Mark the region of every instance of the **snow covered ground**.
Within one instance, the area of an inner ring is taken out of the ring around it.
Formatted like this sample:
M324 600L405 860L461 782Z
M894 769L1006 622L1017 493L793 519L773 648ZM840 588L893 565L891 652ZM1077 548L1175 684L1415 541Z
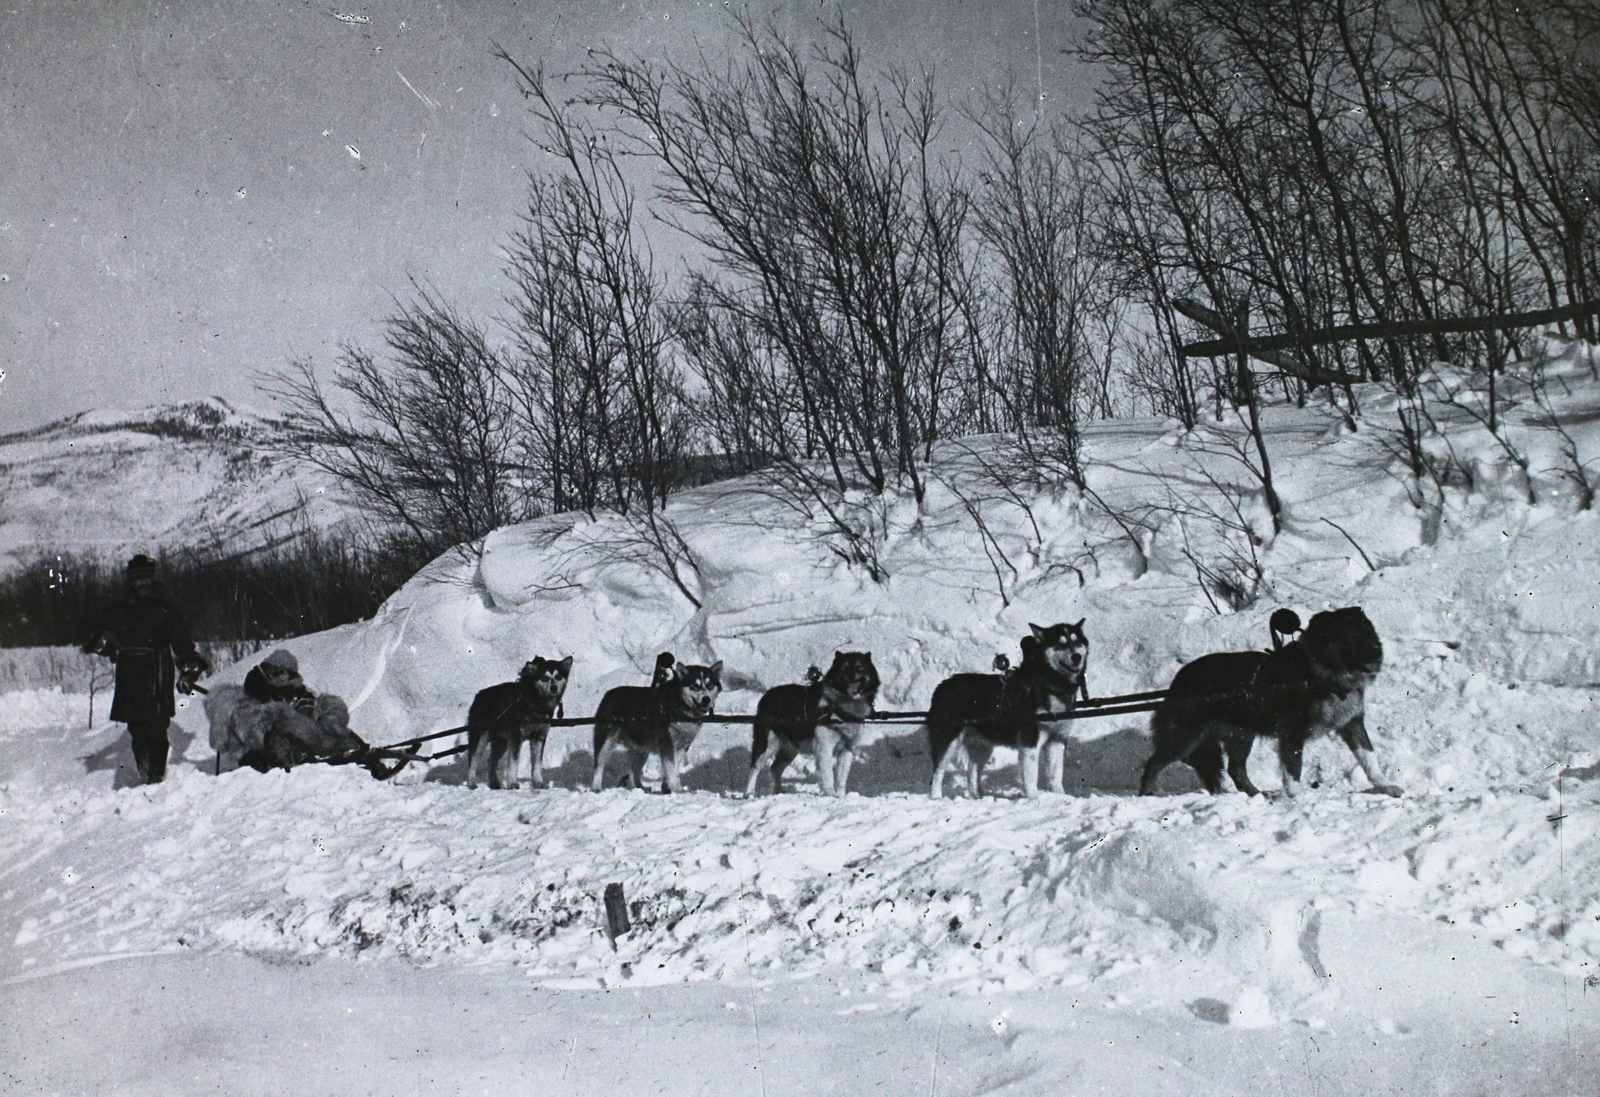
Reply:
M1180 663L1206 651L1262 646L1270 610L1361 604L1384 636L1387 667L1368 697L1369 727L1402 799L1372 795L1342 749L1318 742L1307 753L1311 789L1295 801L1205 795L1175 766L1157 798L1130 795L1147 749L1140 715L1080 722L1067 795L1020 801L1009 764L984 800L928 800L926 746L916 729L888 728L857 763L848 799L823 799L808 777L797 794L741 800L749 729L709 726L694 747L686 796L578 792L590 773L586 728L554 734L546 762L558 788L539 792L467 791L459 759L382 784L353 768L214 776L196 707L183 711L174 771L160 788L122 788L131 760L115 725L87 726L87 698L39 689L0 695L0 1055L16 1091L282 1092L785 1093L1594 1093L1600 1070L1600 526L1560 477L1559 439L1523 392L1506 433L1533 476L1462 412L1428 445L1454 457L1436 537L1393 450L1394 401L1371 389L1353 433L1328 408L1270 410L1268 438L1286 521L1275 536L1218 426L1188 435L1154 421L1099 424L1089 430L1090 488L1137 528L1138 545L1077 493L985 494L977 462L996 459L992 440L945 450L926 501L897 500L878 511L883 584L845 566L781 503L740 481L684 493L668 510L698 562L699 611L664 578L616 550L625 532L568 516L496 532L476 555L438 561L367 623L291 642L310 683L348 698L356 727L374 743L459 725L473 694L534 654L575 656L567 712L586 714L609 685L646 680L657 651L727 665L721 712L751 711L762 688L794 679L836 649L871 650L884 679L882 708L921 709L939 678L1011 654L1028 624L1087 618L1095 695L1162 688ZM1600 456L1600 401L1587 363L1571 355L1556 365L1558 415L1586 459ZM1195 562L1216 571L1250 556L1219 481L1259 536L1260 599L1237 611L1196 587ZM613 945L603 932L602 890L623 884L635 929ZM987 554L960 496L975 501L994 537ZM1269 749L1251 761L1259 785L1276 785Z

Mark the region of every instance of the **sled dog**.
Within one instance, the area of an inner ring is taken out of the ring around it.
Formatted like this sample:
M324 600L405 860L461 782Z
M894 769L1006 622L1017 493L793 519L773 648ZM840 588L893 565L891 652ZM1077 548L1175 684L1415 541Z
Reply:
M1080 695L1087 699L1086 673L1089 644L1080 621L1044 627L1030 623L1031 634L1022 639L1023 663L1013 670L1002 656L995 661L1002 674L957 674L941 682L932 696L926 723L934 769L930 796L942 798L946 772L966 760L969 796L981 796L982 772L997 744L1019 751L1024 793L1028 798L1038 795L1041 739L1049 791L1062 792L1067 721L1040 718L1071 714Z
M1219 793L1224 765L1238 790L1254 796L1260 792L1248 778L1246 763L1256 736L1275 738L1286 795L1294 796L1300 780L1304 744L1316 735L1337 732L1377 790L1396 797L1402 791L1382 777L1364 721L1364 692L1382 666L1382 645L1374 626L1358 606L1314 614L1301 635L1271 652L1225 652L1206 655L1181 667L1151 720L1153 752L1143 770L1140 794L1152 794L1160 771L1173 762L1186 761L1211 793Z
M601 791L606 767L613 753L620 748L626 750L633 787L641 787L644 763L652 753L661 760L664 792L681 792L681 766L703 720L713 715L715 701L721 690L721 660L709 666L677 664L670 652L660 654L651 686L645 687L627 686L611 688L603 697L595 715L593 790Z
M468 742L467 787L476 789L482 772L486 772L490 789L518 789L522 786L518 775L524 743L529 747L532 783L536 788L546 785L541 764L551 722L559 713L573 660L571 656L558 661L536 657L523 666L516 681L494 685L477 692L467 716Z
M754 723L747 796L754 797L760 772L771 769L774 794L783 792L782 776L788 764L804 749L816 757L819 783L823 794L844 797L850 769L864 730L864 721L872 716L880 681L870 652L836 652L831 666L825 675L816 666L809 669L806 684L785 684L766 691L759 701Z

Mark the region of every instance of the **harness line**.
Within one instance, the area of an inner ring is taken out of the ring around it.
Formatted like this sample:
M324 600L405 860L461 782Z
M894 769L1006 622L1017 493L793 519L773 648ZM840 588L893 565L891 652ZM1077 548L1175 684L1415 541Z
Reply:
M1079 705L1072 712L1037 716L1038 722L1061 722L1098 717L1153 711L1167 695L1165 689L1089 700ZM425 761L448 756L465 751L463 745L425 757L404 749L466 732L468 728L464 725L398 741L387 746L371 748L374 753L381 751L412 755L409 760ZM853 720L844 722L895 725L914 725L926 719L927 711L883 711L857 721ZM681 722L752 725L756 718L754 714L713 715ZM551 728L594 726L595 717L559 717L540 722ZM634 719L649 720L648 716Z

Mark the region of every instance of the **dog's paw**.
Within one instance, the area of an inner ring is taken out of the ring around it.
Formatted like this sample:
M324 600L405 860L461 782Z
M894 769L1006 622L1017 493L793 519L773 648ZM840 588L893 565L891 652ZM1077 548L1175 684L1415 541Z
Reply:
M1399 785L1383 783L1385 784L1375 784L1370 791L1392 797L1398 798L1403 796L1403 790Z

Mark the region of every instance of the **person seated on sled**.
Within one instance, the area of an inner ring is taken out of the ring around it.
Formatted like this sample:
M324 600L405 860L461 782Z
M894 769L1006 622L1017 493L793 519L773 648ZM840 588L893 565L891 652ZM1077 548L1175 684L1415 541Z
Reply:
M315 694L302 679L294 654L279 648L248 672L241 687L218 687L205 706L212 725L212 745L218 752L217 773L247 765L262 771L272 768L289 768L312 761L364 756L368 745L348 728L349 712L343 700L332 693Z
M161 783L166 772L170 747L168 728L176 712L174 689L185 694L194 692L196 681L211 668L205 659L198 654L182 614L169 600L157 576L157 563L141 553L128 562L125 573L127 590L125 596L102 611L94 620L92 633L82 650L109 658L116 666L114 693L110 719L127 724L140 782L148 784Z
M274 768L290 769L309 762L337 760L359 761L365 758L369 748L366 742L349 729L349 711L342 699L332 694L324 694L315 698L311 712L303 712L291 702L272 702L280 708L280 717L266 722L260 747L246 752L240 759L240 763L264 772Z
M315 704L315 695L306 685L300 674L296 657L285 649L278 649L270 654L259 664L248 672L243 683L244 692L250 699L263 704L277 702L286 703L307 716L311 714Z

